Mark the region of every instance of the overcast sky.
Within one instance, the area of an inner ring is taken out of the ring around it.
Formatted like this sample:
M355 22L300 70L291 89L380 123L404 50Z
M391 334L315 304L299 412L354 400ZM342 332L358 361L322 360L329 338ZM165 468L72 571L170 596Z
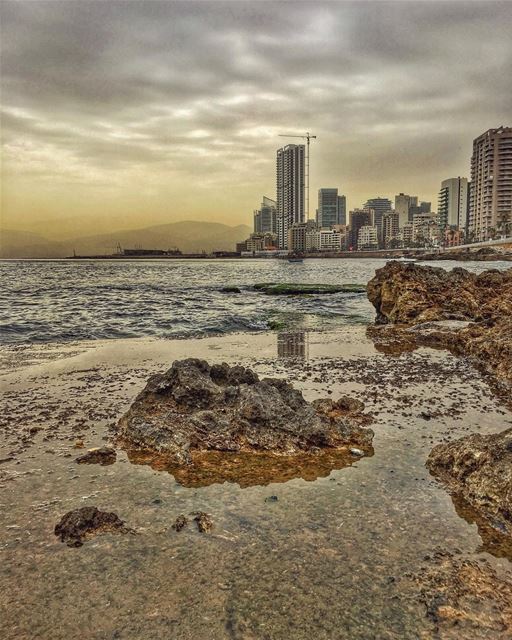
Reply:
M349 209L359 206L369 197L407 192L435 202L441 179L468 174L472 139L490 127L512 124L512 2L279 2L65 1L1 1L2 50L3 225L28 227L33 219L79 216L123 216L138 223L184 219L207 219L236 224L250 221L262 195L275 195L275 151L284 141L278 133L310 131L319 137L312 145L312 212L319 186L337 186L347 195Z

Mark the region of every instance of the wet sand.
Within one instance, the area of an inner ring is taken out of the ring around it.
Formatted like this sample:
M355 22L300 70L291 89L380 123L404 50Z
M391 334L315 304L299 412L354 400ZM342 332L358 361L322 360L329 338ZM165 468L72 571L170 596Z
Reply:
M444 352L424 349L396 356L379 353L366 338L364 325L325 333L245 334L199 340L125 340L2 348L0 381L4 408L0 417L0 624L2 638L129 638L218 639L405 638L431 637L433 626L407 574L421 569L425 557L439 549L486 558L499 573L510 574L511 546L476 520L470 509L456 502L428 473L424 465L432 445L474 432L498 432L512 425L512 415L491 393L485 380L464 361ZM295 469L252 470L251 481L216 483L214 473L205 478L179 476L137 460L132 464L124 451L118 451L117 462L111 466L77 465L73 460L88 447L104 445L112 427L151 374L168 368L174 359L195 356L214 362L242 363L262 375L285 377L302 390L307 399L352 394L363 400L374 417L374 456L338 465L322 460L322 469ZM88 504L118 514L137 534L98 536L77 550L60 543L52 529L65 512ZM201 534L191 526L177 533L172 527L177 515L205 510L215 522L211 534Z

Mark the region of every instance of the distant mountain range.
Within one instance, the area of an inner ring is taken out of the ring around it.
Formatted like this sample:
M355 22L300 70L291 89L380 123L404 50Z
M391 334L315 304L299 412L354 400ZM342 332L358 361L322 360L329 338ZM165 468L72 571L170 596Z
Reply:
M78 255L106 255L115 253L119 244L123 249L139 247L146 249L167 249L176 247L184 253L197 253L203 251L234 251L236 243L248 237L252 230L248 225L229 226L220 223L193 221L182 221L136 229L119 231L52 241L41 235L30 232L0 229L0 258L61 258L73 255L74 251Z

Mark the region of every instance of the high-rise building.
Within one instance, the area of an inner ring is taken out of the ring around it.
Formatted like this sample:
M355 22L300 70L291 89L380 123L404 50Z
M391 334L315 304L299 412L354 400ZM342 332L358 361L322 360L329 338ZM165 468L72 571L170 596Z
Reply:
M469 192L467 178L458 177L445 180L441 183L441 188L439 194L438 206L439 226L442 231L449 227L456 227L461 229L465 229L467 224L468 208L469 204L468 200Z
M277 151L276 181L277 185L277 220L279 247L283 249L288 249L288 232L292 224L304 223L305 207L305 145L289 144Z
M395 196L395 211L399 214L400 228L412 220L415 209L418 205L418 197L401 193Z
M336 229L318 229L307 232L306 237L306 246L308 251L313 250L329 252L335 251L340 252L344 247L345 235L339 228L341 225Z
M471 181L468 229L470 238L474 241L486 240L496 235L512 235L512 127L500 127L496 129L490 129L474 140L471 162Z
M304 252L308 249L307 242L307 234L317 229L316 228L316 222L310 219L309 221L300 223L295 223L290 226L288 230L288 238L287 247L290 252Z
M384 246L387 248L395 241L397 240L399 232L399 215L394 211L390 211L383 214L382 221L382 231Z
M343 195L338 195L338 188L321 188L318 192L318 208L316 213L317 227L330 229L335 225L346 224L346 197Z
M409 209L409 221L413 221L415 216L419 214L430 213L431 211L431 202L422 201L416 205L411 205Z
M415 215L412 223L413 229L413 241L417 246L428 247L433 247L438 245L441 236L438 217L435 213L431 212L429 213L419 213Z
M358 232L358 241L357 245L358 251L373 250L377 249L378 247L377 228L374 226L369 226L365 225L360 228Z
M374 210L374 225L377 227L379 246L384 246L384 237L382 220L384 215L392 210L392 204L390 200L386 198L379 197L368 199L363 208L366 210Z
M349 246L348 248L353 250L357 249L358 243L358 236L360 228L364 226L373 226L374 220L373 210L366 210L356 209L349 212L349 227L348 242Z
M264 197L259 210L254 210L254 233L268 233L277 234L277 203L273 200L265 196Z

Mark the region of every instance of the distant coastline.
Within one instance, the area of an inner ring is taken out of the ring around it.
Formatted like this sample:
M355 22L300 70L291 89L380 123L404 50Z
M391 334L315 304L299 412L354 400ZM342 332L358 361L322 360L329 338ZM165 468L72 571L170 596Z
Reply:
M419 260L451 260L466 261L470 260L483 261L490 261L497 260L512 261L512 251L478 250L455 250L440 252L426 251L422 249L397 249L395 250L357 251L305 253L304 258L309 259L367 259L375 258L386 259L414 257ZM259 255L247 256L242 256L234 252L215 252L211 254L200 253L172 255L156 255L151 253L135 255L114 254L110 255L81 255L67 256L65 260L178 260L189 259L242 260L242 261L255 259L262 260L279 260L278 256Z

